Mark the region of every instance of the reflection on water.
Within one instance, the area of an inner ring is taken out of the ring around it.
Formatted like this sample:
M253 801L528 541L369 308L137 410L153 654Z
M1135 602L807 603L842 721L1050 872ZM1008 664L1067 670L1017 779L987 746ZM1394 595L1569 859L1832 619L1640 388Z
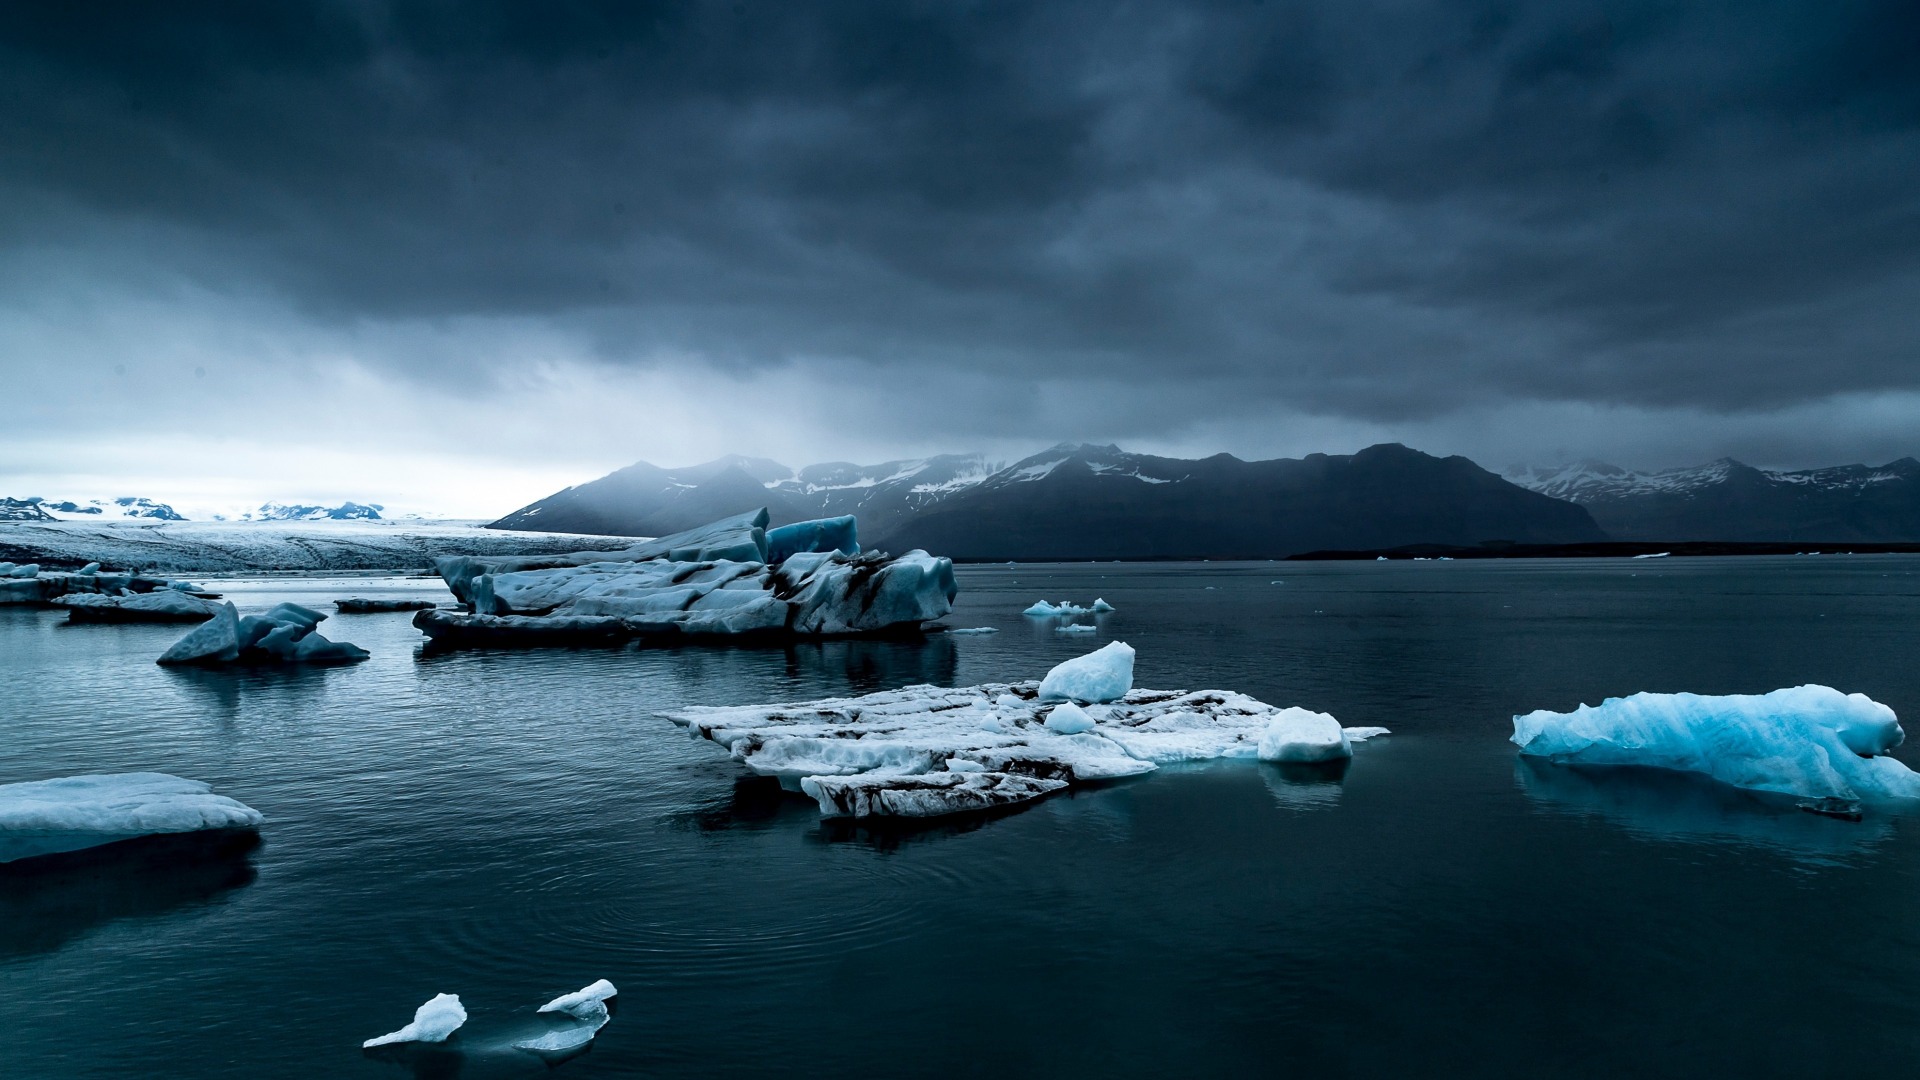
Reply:
M1872 808L1863 822L1849 822L1798 811L1796 797L1746 790L1718 783L1704 776L1663 769L1562 765L1516 754L1516 777L1520 787L1538 808L1561 813L1596 816L1631 832L1653 839L1699 843L1756 845L1804 856L1834 857L1865 852L1888 838L1894 826L1885 807Z
M254 881L256 872L249 855L260 845L259 836L248 829L134 839L76 852L38 857L0 865L0 958L54 950L100 926L117 920L156 916L205 903Z
M1351 765L1350 759L1321 763L1261 763L1260 769L1263 780L1278 806L1294 810L1315 810L1329 808L1338 803L1342 789L1342 781Z

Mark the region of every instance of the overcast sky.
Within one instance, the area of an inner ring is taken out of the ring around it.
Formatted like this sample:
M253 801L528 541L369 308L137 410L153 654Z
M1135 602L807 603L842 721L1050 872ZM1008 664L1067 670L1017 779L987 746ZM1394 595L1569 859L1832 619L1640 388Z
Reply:
M1101 441L1162 453L1288 456L1395 441L1500 467L1588 455L1648 468L1732 455L1757 465L1808 466L1920 454L1920 5L1890 2L1370 3L433 3L9 4L0 26L0 495L149 495L192 505L344 498L467 515L493 515L636 459L679 465L737 451L799 464L978 449L1012 459L1059 441Z

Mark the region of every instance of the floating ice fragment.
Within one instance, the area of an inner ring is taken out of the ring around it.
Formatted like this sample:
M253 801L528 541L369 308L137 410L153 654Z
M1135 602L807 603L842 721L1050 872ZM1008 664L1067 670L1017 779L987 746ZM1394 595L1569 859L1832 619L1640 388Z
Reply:
M1124 697L1132 687L1133 669L1135 653L1130 645L1114 640L1095 652L1063 662L1051 669L1040 684L1039 693L1042 700L1069 700L1087 703L1112 702Z
M958 628L947 631L950 634L969 635L976 635L998 633L997 627L974 627L972 628Z
M1079 624L1067 624L1055 628L1056 632L1061 633L1094 633L1098 631L1097 627L1091 625Z
M0 785L0 863L37 856L73 851L142 836L257 827L264 819L258 811L231 798L213 794L208 784L163 773L120 773L84 775Z
M1583 765L1636 765L1704 774L1732 786L1819 799L1920 798L1920 775L1885 754L1905 739L1892 709L1861 694L1844 694L1827 686L1807 685L1759 695L1636 694L1561 714L1543 710L1515 717L1512 740L1524 755Z
M1090 613L1088 608L1066 601L1056 605L1041 599L1022 612L1025 615L1044 618L1059 617L1068 617Z
M588 1000L575 1009L567 1011L569 1015L586 1023L553 1030L535 1038L514 1042L516 1048L547 1057L568 1056L586 1047L611 1018L607 1005L598 1000Z
M1064 702L1054 707L1044 725L1048 730L1060 735L1076 735L1093 730L1096 722L1082 709L1070 702Z
M1646 559L1670 557L1671 552L1658 552L1654 553L1639 554L1631 557L1634 559Z
M443 1042L467 1020L467 1014L457 995L441 993L417 1008L413 1021L399 1030L364 1042L363 1048L410 1042Z
M1258 747L1258 755L1261 760L1273 762L1315 763L1350 758L1352 753L1348 737L1335 718L1329 715L1300 708L1288 708L1278 713L1270 720L1261 736Z
M1096 598L1092 605L1090 610L1095 613L1106 613L1114 611L1114 607L1102 598Z
M92 576L98 574L102 568L102 564L97 561L86 563L77 573L84 576Z
M555 998L539 1008L537 1012L546 1013L560 1012L578 1016L583 1015L580 1010L590 1003L603 1003L606 999L616 996L618 992L614 985L606 979L599 979L581 990Z

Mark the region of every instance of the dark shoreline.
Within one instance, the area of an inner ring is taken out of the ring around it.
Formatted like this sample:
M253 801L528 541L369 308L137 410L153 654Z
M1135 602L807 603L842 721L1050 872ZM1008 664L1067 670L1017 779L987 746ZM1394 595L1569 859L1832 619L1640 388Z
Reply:
M1805 555L1814 554L1920 554L1920 543L1852 542L1739 542L1699 541L1663 543L1622 541L1572 544L1522 544L1488 543L1474 546L1412 545L1388 549L1358 550L1322 550L1286 556L1287 561L1312 561L1435 558L1470 559L1505 558L1629 558L1637 556L1668 555L1675 557Z

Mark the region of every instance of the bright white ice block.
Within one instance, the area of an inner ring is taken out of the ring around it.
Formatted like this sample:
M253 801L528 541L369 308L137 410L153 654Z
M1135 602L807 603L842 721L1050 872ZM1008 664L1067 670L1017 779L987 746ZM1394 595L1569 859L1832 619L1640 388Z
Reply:
M1135 652L1126 642L1114 641L1094 652L1062 663L1051 669L1040 684L1039 693L1042 700L1067 700L1085 703L1100 703L1116 701L1125 696L1132 687Z

